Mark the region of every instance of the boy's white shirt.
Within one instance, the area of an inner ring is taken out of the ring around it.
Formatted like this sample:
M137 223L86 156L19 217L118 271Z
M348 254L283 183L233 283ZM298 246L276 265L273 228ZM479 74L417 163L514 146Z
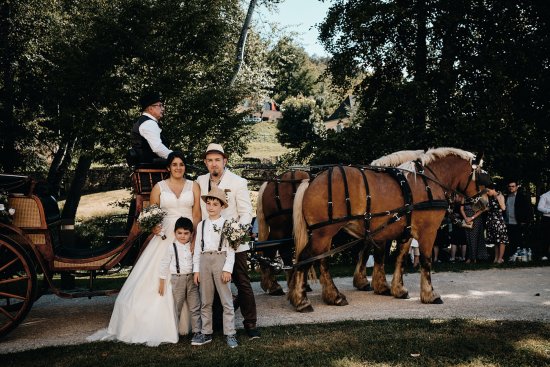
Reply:
M178 254L179 263L180 267L180 274L189 274L193 272L193 256L191 252L191 243L181 244L179 241L175 240L176 247ZM176 259L173 246L174 245L170 244L166 246L165 253L161 260L160 267L160 278L165 279L169 278L170 274L177 274Z
M218 187L225 192L228 203L228 207L222 210L221 215L228 219L233 218L244 224L250 224L252 219L252 212L253 210L247 185L247 180L235 174L226 168L220 181ZM196 181L199 185L201 191L201 195L207 195L209 189L210 173L197 177ZM249 244L246 241L237 248L237 253L250 250ZM205 201L200 201L202 218L208 218Z
M208 218L200 222L197 226L197 232L195 240L195 248L193 258L193 272L197 273L200 272L200 260L202 252L214 251L218 251L222 227L225 221L225 218L221 217L213 221ZM229 246L227 241L224 239L221 250L226 252L226 259L222 271L232 273L235 260L235 250ZM204 235L204 250L203 251L201 242ZM205 222L204 229L204 234L202 232L202 222ZM215 225L220 231L215 231L212 225Z

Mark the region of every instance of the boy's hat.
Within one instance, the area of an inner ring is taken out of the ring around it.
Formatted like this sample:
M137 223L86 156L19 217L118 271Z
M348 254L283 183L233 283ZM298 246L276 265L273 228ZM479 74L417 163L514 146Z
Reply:
M215 143L210 143L207 148L204 154L203 155L203 159L205 159L208 154L211 153L216 153L220 154L225 158L227 159L228 157L224 152L222 145Z
M222 204L222 208L226 208L228 205L226 195L224 191L217 187L213 187L207 195L202 195L201 198L205 203L207 202L207 198L212 197L210 198L215 198L220 200Z

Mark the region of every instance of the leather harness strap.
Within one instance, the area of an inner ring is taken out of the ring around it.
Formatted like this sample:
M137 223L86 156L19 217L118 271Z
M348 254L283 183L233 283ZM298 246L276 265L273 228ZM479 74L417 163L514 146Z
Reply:
M295 177L295 171L291 171L291 181L283 180L279 177L274 180L275 188L275 195L274 197L277 208L277 211L265 217L266 222L275 217L283 215L292 214L292 207L290 208L283 209L282 204L280 197L279 185L283 182L290 182L292 185L292 198L294 199L297 189L297 184L298 182Z
M180 274L180 267L179 258L176 245L173 241L173 247L175 255L176 267L177 274Z
M363 218L365 223L365 234L364 238L357 239L319 255L300 261L292 266L296 268L343 251L354 246L358 243L368 240L392 224L398 222L404 215L406 218L406 226L399 239L403 242L409 239L411 234L412 210L446 210L449 205L448 200L434 200L431 192L431 188L427 190L429 200L417 203L413 203L413 195L409 184L401 169L392 167L363 167L349 166L359 170L362 176L366 194L366 209L364 215L352 215L349 195L348 184L345 172L342 166L338 166L341 170L347 208L347 217L333 219L332 212L332 166L328 170L328 210L329 216L327 221L318 223L312 225L308 225L308 230L310 234L315 229L331 224ZM371 213L371 196L365 169L389 174L398 184L402 192L404 203L402 207L397 208L383 212L375 213ZM370 222L373 217L382 217L384 216L391 216L386 222L374 229L370 230ZM422 173L425 185L428 187L425 175Z
M202 230L201 243L201 252L204 252L204 237L205 221L207 220L203 220L202 223L202 227L201 232ZM223 233L224 232L220 233L220 239L218 248L218 252L221 252L222 248L223 240ZM225 220L223 226L222 224L222 229L225 224Z

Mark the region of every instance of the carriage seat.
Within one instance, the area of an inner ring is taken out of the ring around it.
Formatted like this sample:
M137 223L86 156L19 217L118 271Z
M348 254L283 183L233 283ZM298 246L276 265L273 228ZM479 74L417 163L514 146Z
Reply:
M33 187L33 183L32 179L28 176L17 175L5 174L0 174L0 191L5 191L9 193L14 193L18 194L29 195L32 191Z
M134 190L136 195L146 195L150 193L154 185L158 182L168 177L168 172L166 167L160 168L152 168L149 164L139 168L134 169L132 176L132 181Z
M56 200L52 195L44 196L40 195L38 197L44 209L45 219L48 226L56 224L61 221L61 214Z

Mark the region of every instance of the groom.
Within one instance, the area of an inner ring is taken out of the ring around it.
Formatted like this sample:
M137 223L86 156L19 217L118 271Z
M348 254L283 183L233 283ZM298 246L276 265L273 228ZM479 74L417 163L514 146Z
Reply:
M201 195L206 195L212 188L216 186L225 192L227 198L228 206L221 213L225 219L236 218L241 224L250 224L252 219L252 207L246 180L226 169L227 157L221 144L210 143L205 152L203 158L209 173L198 177L197 181L201 190ZM248 244L241 244L236 251L232 279L238 291L237 300L244 318L243 323L245 330L250 338L258 338L260 334L256 327L257 318L255 298L250 282L248 271L247 258ZM201 210L203 219L208 217L205 203L201 201Z

